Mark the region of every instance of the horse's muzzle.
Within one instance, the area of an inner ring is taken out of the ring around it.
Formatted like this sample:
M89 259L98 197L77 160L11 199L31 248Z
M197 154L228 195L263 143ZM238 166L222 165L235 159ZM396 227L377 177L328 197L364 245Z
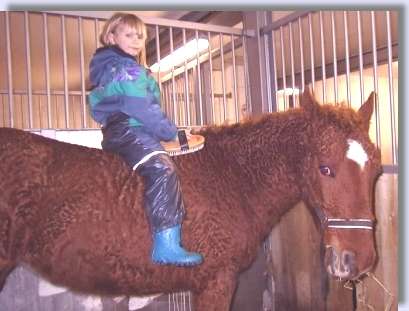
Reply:
M344 280L353 280L358 278L363 272L358 271L358 268L356 262L356 256L354 253L347 250L343 250L339 252L332 246L327 246L325 253L324 263L328 273L332 276L339 279Z

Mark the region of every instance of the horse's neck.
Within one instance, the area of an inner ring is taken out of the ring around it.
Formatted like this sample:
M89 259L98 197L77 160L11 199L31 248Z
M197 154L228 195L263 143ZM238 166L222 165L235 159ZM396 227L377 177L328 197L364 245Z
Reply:
M254 219L262 234L268 233L275 222L302 197L298 182L300 178L297 166L301 161L306 152L305 135L306 122L299 110L284 113L274 114L257 122L225 129L220 132L217 139L212 139L210 144L214 143L216 146L208 146L209 149L220 154L219 162L225 166L231 166L230 171L234 173L238 181L246 187L241 187L242 195L254 215Z

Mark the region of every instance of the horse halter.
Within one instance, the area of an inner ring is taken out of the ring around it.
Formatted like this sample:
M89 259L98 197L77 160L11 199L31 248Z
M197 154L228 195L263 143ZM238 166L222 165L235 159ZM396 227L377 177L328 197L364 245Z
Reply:
M318 217L319 217L322 229L332 228L335 229L356 229L369 230L373 230L375 225L375 221L370 219L352 218L328 218L320 208L316 208L315 210Z

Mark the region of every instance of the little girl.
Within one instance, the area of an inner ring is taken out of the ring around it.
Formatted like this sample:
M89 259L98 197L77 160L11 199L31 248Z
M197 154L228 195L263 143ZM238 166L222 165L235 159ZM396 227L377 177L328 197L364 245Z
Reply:
M146 69L145 42L147 35L146 26L139 18L131 14L115 13L106 23L100 36L100 41L104 47L97 49L90 63L90 80L94 87L89 97L90 109L93 119L102 125L103 139L101 148L121 155L128 165L145 179L145 207L153 236L152 260L156 263L183 266L190 266L200 264L203 258L200 254L186 251L181 245L181 225L184 214L184 209L179 181L174 164L160 143L161 140L168 141L176 138L177 130L175 124L166 117L160 108L160 92L156 82Z

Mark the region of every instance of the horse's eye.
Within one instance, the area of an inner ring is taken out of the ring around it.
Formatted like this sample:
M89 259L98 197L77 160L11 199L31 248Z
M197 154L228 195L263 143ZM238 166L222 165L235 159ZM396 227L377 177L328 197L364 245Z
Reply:
M320 168L319 168L322 175L326 176L335 177L335 175L333 171L327 166L320 166Z

